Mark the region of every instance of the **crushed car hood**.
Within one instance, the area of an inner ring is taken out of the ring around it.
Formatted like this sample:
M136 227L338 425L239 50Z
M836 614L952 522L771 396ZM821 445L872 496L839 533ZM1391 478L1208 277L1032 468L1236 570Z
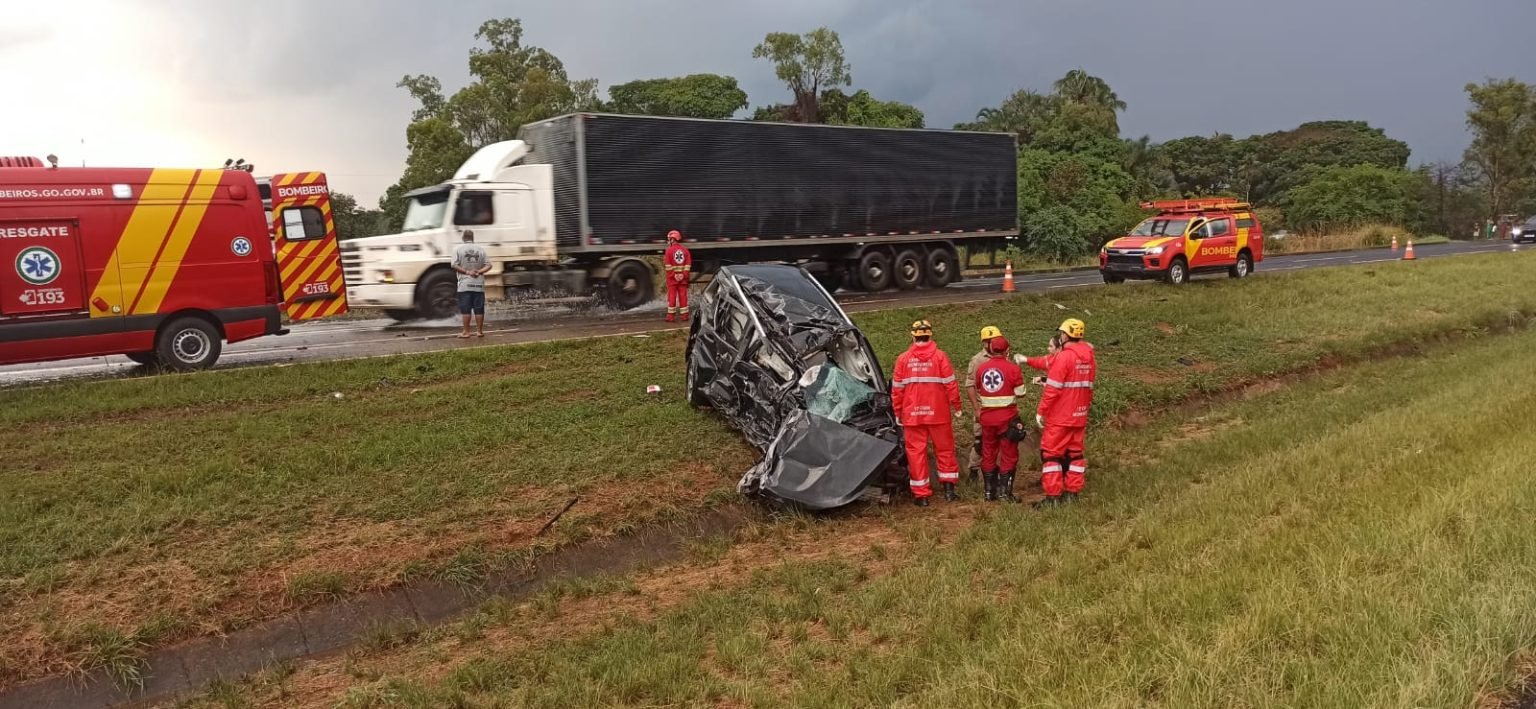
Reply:
M738 487L744 494L815 510L833 509L856 501L872 483L878 481L897 455L899 437L885 378L868 342L805 272L791 266L744 266L723 268L698 303L698 319L690 335L687 358L690 400L715 409L764 455L743 477Z

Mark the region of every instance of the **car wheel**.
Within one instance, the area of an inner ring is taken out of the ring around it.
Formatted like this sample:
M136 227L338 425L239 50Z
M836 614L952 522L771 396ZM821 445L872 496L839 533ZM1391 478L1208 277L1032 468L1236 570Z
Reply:
M877 292L882 291L890 287L892 278L890 258L884 253L877 251L870 251L862 256L859 260L858 273L858 284L861 289L867 292Z
M417 319L421 316L417 311L406 309L385 309L384 312L386 316L398 322L405 322Z
M920 286L924 280L924 260L919 252L909 249L899 251L893 263L892 278L896 287L901 290L911 290Z
M1102 272L1102 277L1105 284L1115 285L1124 283L1125 278L1121 276L1106 272Z
M1246 251L1239 255L1237 262L1229 270L1229 277L1237 279L1244 278L1252 273L1252 261L1251 257Z
M153 350L148 352L125 353L126 357L137 364L148 367L157 367L159 364L159 359L157 355Z
M604 298L609 305L620 310L629 310L645 304L654 298L654 287L650 268L642 262L631 260L622 263L611 272L606 284Z
M418 305L417 312L419 317L430 320L437 320L455 317L458 311L456 275L449 271L440 269L429 274L421 286L418 296Z
M1188 278L1188 270L1187 263L1181 255L1180 257L1176 257L1166 272L1164 278L1167 283L1175 285L1181 285L1187 282Z
M959 274L958 258L952 250L946 247L938 247L930 250L926 262L926 277L928 286L934 288L943 288L955 282Z
M217 360L221 352L222 340L216 329L205 319L194 317L184 317L171 322L158 333L155 355L164 367L178 371L190 371L211 367Z

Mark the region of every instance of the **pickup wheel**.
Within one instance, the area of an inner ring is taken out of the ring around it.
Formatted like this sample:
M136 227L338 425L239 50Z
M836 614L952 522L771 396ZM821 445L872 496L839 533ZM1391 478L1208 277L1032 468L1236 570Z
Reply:
M892 278L891 269L891 259L885 254L878 251L871 251L866 253L859 259L857 281L859 288L867 292L877 292L885 290L890 287Z
M419 317L430 320L437 320L451 318L457 314L457 279L453 273L445 269L439 269L430 273L423 282L418 293L417 313Z
M896 287L901 290L910 290L918 288L924 281L924 259L918 251L905 249L897 253L893 264L892 279Z
M1124 277L1101 271L1104 284L1115 285L1124 283L1125 279Z
M954 282L959 272L958 259L955 253L947 247L937 247L930 250L927 257L925 270L928 286L932 288L943 288Z
M643 262L631 260L620 264L612 270L606 282L602 298L611 307L621 310L628 310L641 306L653 299L655 295L651 269Z
M1188 278L1188 268L1187 263L1183 256L1177 256L1164 274L1164 281L1173 285L1181 285L1187 282Z
M217 360L221 352L222 341L219 333L208 321L198 317L182 317L173 321L159 331L156 341L155 355L164 368L179 371L190 371L211 367Z
M1244 278L1252 273L1252 257L1247 251L1240 253L1237 261L1229 270L1229 277L1237 279Z

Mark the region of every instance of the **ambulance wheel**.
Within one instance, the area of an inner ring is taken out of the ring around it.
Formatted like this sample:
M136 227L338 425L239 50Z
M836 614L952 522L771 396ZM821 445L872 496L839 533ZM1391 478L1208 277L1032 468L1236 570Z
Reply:
M159 358L154 351L146 352L126 353L125 356L137 364L147 367L157 367L159 364Z
M183 317L171 322L159 331L155 354L162 366L174 371L189 371L211 367L217 360L221 352L222 340L216 329L206 320L195 317Z
M419 288L417 313L420 317L429 320L438 320L452 318L458 314L457 291L457 279L453 272L446 269L441 269L431 272Z

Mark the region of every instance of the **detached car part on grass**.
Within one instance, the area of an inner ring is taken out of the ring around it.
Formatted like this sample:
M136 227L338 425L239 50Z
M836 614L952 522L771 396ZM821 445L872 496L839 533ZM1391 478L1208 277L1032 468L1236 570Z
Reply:
M693 406L714 408L764 454L739 482L739 490L749 496L814 510L834 509L858 500L870 486L887 483L887 472L904 470L899 431L890 400L889 385L868 341L825 289L799 267L776 265L723 266L698 300L687 346L687 396Z

